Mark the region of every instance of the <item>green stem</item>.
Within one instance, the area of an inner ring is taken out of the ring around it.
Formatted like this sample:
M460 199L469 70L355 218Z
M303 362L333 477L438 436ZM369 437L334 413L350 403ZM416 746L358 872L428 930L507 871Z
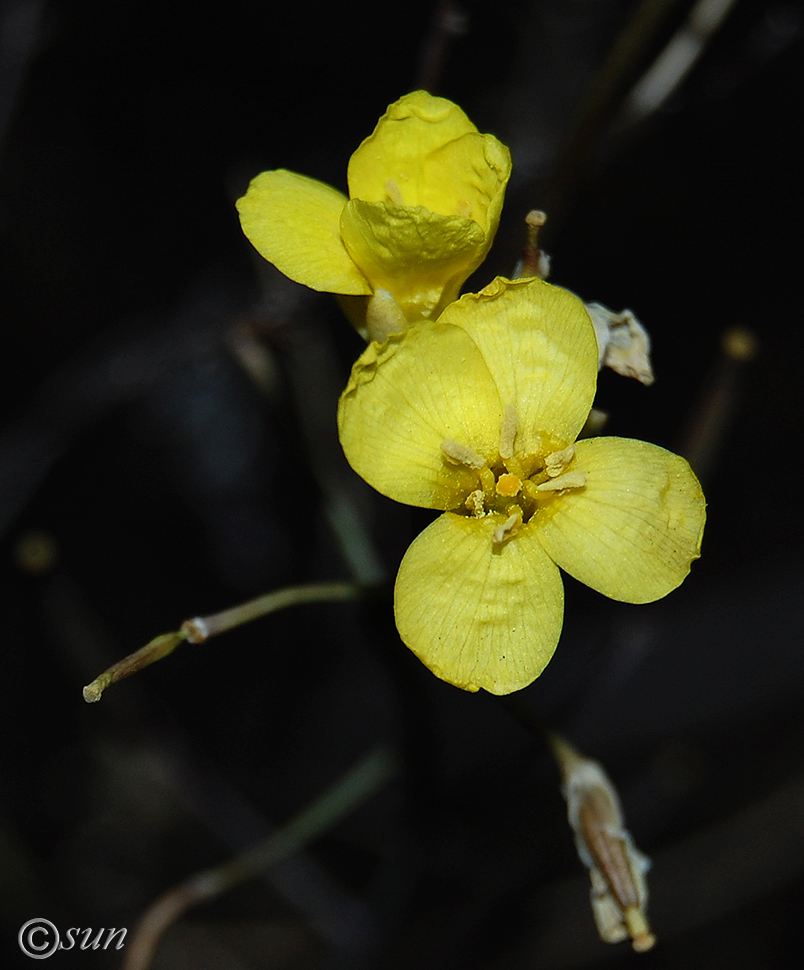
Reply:
M146 645L110 667L83 689L84 700L88 703L98 702L106 688L170 654L184 641L196 644L201 643L214 636L284 608L305 603L318 602L344 601L358 598L364 594L365 588L355 583L338 582L301 585L277 590L218 613L186 620L178 631L157 636Z

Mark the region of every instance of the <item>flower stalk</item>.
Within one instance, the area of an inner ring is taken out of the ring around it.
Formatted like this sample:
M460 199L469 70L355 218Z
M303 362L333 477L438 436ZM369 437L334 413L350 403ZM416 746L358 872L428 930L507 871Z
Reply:
M293 586L279 589L218 613L186 620L177 631L157 636L143 647L114 664L82 689L86 703L97 703L109 686L168 656L183 642L199 644L215 636L284 608L314 602L328 602L352 600L364 595L364 587L351 582L335 582Z

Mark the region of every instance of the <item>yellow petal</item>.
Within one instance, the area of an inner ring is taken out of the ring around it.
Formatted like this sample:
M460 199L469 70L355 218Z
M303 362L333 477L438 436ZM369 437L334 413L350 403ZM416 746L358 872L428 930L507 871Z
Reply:
M493 380L473 341L459 328L428 322L391 337L383 344L371 343L352 369L350 380L339 402L338 418L340 439L347 458L354 470L378 491L398 501L418 506L442 509L455 508L478 484L476 473L446 460L440 446L447 439L472 449L487 460L496 458L502 409Z
M452 141L422 159L422 184L418 197L419 203L432 211L448 215L457 213L476 221L486 234L489 247L498 226L507 182L511 171L511 160L509 150L491 135L472 132ZM406 204L410 204L403 191L402 196Z
M424 91L416 91L391 104L371 135L365 139L351 157L348 169L349 197L374 202L387 200L387 180L395 181L406 206L427 205L419 194L425 186L423 162L433 152L467 133L477 133L477 129L458 106L446 99L433 96ZM452 208L431 210L446 215L456 211Z
M478 223L461 217L437 215L422 207L410 207L382 202L367 202L353 199L344 207L341 217L341 236L351 257L375 289L386 289L391 293L408 320L437 316L441 309L456 298L461 285L482 260L485 253L485 237Z
M705 502L700 485L686 460L650 443L620 438L594 438L577 442L573 468L586 474L586 487L558 494L530 521L536 524L538 539L554 561L572 576L611 598L632 603L646 603L660 598L679 586L688 573L692 561L698 558L705 519Z
M516 453L530 453L539 451L538 432L546 432L558 446L573 442L589 414L596 387L598 352L593 326L582 302L569 292L534 278L511 281L498 278L477 294L468 294L446 308L440 320L463 328L477 344L496 382L503 405L512 405L518 414Z
M371 286L355 264L343 244L340 233L340 217L347 200L340 192L321 182L284 170L262 172L252 180L245 196L238 200L237 205L244 233L258 252L288 277L315 290L350 295L369 295L372 291Z
M563 617L563 587L558 569L543 551L530 524L523 526L501 546L492 545L492 532L505 521L503 515L490 515L479 520L447 512L429 526L410 546L400 566L395 588L395 613L398 630L404 642L438 677L466 690L475 691L481 688L495 694L506 694L525 687L538 677L553 655L560 634Z

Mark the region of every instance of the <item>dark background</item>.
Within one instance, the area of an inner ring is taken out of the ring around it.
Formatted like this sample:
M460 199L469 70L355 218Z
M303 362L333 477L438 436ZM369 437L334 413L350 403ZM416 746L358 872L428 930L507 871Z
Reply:
M623 129L617 119L628 90L685 20L690 4L570 0L462 3L463 30L438 54L435 3L295 5L75 0L0 2L0 270L2 275L0 491L3 693L0 705L0 949L6 966L29 965L14 941L20 924L41 915L64 927L132 927L153 898L201 868L217 865L299 811L378 742L388 742L401 766L390 784L270 880L256 880L188 913L163 939L154 968L561 968L636 964L648 970L787 967L804 905L804 821L802 591L800 235L802 8L780 0L738 0L689 76L647 121ZM657 383L649 389L604 372L598 391L612 433L647 439L690 455L703 479L710 509L702 557L681 589L657 605L625 608L569 581L563 641L543 677L516 697L516 711L487 694L468 695L436 680L403 647L394 633L388 585L369 602L295 608L175 655L85 706L80 688L114 661L182 621L285 584L351 577L327 512L339 496L356 509L388 581L427 514L392 505L355 480L339 453L334 419L337 396L361 347L331 297L310 295L261 264L240 232L233 203L257 171L283 166L344 188L347 159L390 102L423 83L460 104L476 124L511 146L515 167L497 243L472 284L512 271L528 209L547 208L554 283L640 317L653 337ZM618 785L636 843L653 858L651 916L660 944L646 956L597 941L587 898L589 881L574 853L556 769L528 717L541 719L605 765ZM724 358L720 339L735 325L752 330L759 353L744 365ZM638 10L650 13L620 74L605 66ZM52 966L119 966L120 953L56 953Z

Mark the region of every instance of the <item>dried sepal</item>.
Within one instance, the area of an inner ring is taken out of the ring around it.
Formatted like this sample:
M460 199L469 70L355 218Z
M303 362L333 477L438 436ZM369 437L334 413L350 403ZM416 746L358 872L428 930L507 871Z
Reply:
M650 358L650 338L644 327L630 310L626 309L617 314L601 304L594 302L586 304L586 308L592 320L597 338L599 350L599 368L609 367L622 376L635 378L645 385L651 385L654 381Z

